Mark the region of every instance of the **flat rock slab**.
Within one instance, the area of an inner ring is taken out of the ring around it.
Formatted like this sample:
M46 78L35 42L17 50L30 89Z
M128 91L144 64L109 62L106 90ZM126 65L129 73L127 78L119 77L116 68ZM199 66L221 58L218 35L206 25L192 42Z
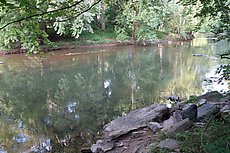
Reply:
M154 104L150 106L140 109L135 110L131 112L125 116L120 117L114 120L108 124L104 127L104 131L105 137L108 137L112 139L118 138L118 137L128 133L131 131L144 127L147 127L149 122L158 121L162 121L163 116L168 115L169 113L169 109L163 104Z

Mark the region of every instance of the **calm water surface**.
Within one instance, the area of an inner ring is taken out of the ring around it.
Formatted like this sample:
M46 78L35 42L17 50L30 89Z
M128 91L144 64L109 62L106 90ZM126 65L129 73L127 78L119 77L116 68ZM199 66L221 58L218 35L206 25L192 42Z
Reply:
M91 145L99 134L103 126L111 120L134 109L146 106L153 103L163 102L161 96L176 95L185 99L192 95L199 95L211 90L217 90L223 92L229 90L227 82L217 84L218 75L214 75L217 67L221 64L228 62L214 57L218 53L223 52L230 48L230 44L227 42L214 43L206 39L197 39L192 42L183 42L147 47L137 47L133 46L89 48L76 49L84 54L79 55L75 55L76 50L72 50L60 51L46 54L44 59L34 56L17 55L1 56L0 59L5 64L0 65L0 152L45 152L49 151L56 152L78 152L80 147L86 147ZM196 57L192 54L204 54L207 56L201 57ZM87 53L89 50L91 54Z

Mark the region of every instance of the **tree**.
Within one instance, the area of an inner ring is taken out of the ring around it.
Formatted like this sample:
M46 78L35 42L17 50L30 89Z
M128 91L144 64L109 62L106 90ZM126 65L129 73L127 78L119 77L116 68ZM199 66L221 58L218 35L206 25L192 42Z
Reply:
M49 28L54 28L58 34L70 34L77 38L82 31L88 31L92 32L92 29L90 25L93 19L94 13L90 10L102 0L90 0L92 1L84 0L70 0L66 1L62 0L54 0L50 1L40 0L30 0L32 1L25 0L19 1L13 0L9 2L2 0L0 3L0 17L1 15L0 26L1 31L0 38L0 49L8 49L12 48L19 47L23 49L27 49L31 52L37 51L42 43L47 44L49 43L48 36L46 29Z
M230 37L230 0L180 0L181 3L185 5L193 5L200 4L200 8L198 12L197 11L196 16L204 18L208 17L208 18L216 20L218 22L215 22L212 26L212 32L213 32L222 39L227 38L229 39Z
M194 4L200 3L200 11L196 13L196 17L197 16L204 18L208 17L216 22L211 22L211 24L212 32L216 35L219 40L228 39L226 40L230 41L230 0L182 0L179 2L181 2L185 5L192 5L190 4L196 5ZM219 66L221 67L217 70L217 73L221 73L222 75L222 79L221 77L220 81L223 79L229 80L230 76L230 64L226 64L226 65ZM220 54L221 58L224 58L229 59L230 51L229 49L228 52L225 53L221 55Z

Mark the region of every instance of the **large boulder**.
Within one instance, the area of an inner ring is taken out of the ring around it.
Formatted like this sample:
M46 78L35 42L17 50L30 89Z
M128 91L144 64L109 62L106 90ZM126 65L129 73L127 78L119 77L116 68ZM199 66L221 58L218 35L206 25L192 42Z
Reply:
M131 112L125 116L120 117L112 121L104 127L104 132L105 136L110 138L113 139L114 139L129 132L143 127L147 127L149 122L158 121L156 122L162 121L162 117L163 118L168 115L169 115L169 109L163 104L154 104L150 106L140 109L135 110Z
M190 120L188 119L190 118L187 118L179 122L173 122L173 119L171 119L171 122L169 118L168 123L168 124L163 123L165 124L163 124L164 128L161 130L162 132L171 133L177 133L185 131L189 129L193 126L193 122Z
M189 118L191 120L195 121L197 117L197 106L194 104L187 104L182 110L182 119Z
M208 103L203 105L199 107L198 108L198 112L197 119L200 120L208 118L212 115L216 114L219 110L219 108L214 104L213 104Z

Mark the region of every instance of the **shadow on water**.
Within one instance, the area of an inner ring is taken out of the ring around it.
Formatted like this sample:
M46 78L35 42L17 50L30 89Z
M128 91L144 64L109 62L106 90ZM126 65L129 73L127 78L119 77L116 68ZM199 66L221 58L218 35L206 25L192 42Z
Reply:
M101 130L106 123L120 115L125 114L134 109L142 107L162 101L160 97L170 95L177 95L185 99L190 95L198 95L207 91L203 88L208 86L203 83L207 74L222 62L217 59L211 58L221 47L230 47L225 45L218 46L218 44L212 43L208 43L205 38L203 44L199 41L189 42L180 42L173 44L161 44L157 46L147 47L134 46L90 48L82 48L77 51L84 53L91 51L94 53L78 55L72 54L77 50L69 50L51 53L46 54L44 59L34 56L16 55L0 57L0 61L4 62L0 67L0 152L46 152L50 151L55 152L78 152L81 148L90 146L100 134ZM193 54L206 54L209 57L194 57Z

